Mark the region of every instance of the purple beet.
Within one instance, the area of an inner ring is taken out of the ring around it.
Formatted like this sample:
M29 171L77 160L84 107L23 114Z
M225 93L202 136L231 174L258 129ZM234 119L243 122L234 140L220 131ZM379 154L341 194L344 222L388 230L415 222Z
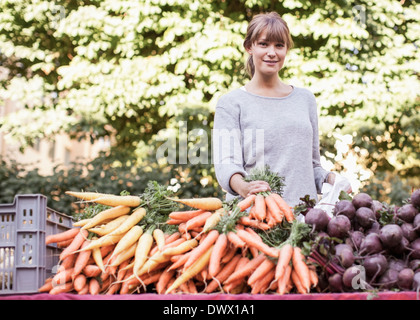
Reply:
M356 210L356 220L361 227L366 228L370 228L372 225L375 220L376 222L376 218L375 214L371 208L365 207L362 206Z
M417 215L416 215L413 221L413 227L420 236L420 214L419 214Z
M356 210L351 200L341 200L337 202L334 208L334 214L337 215L344 215L348 217L351 221L354 217L356 212Z
M392 269L388 268L385 272L380 278L379 280L379 284L382 289L391 289L397 286L399 271Z
M362 242L360 248L360 254L364 255L375 254L381 252L383 249L383 247L378 234L374 233L371 233L366 236Z
M371 278L375 279L383 274L384 274L388 267L388 262L385 256L381 254L375 254L366 257L363 262L363 266L365 267L366 275Z
M331 237L335 237L340 239L344 239L348 234L351 228L351 223L348 217L343 215L339 215L332 218L329 222L327 228L327 232Z
M399 208L396 214L398 218L404 221L405 222L412 223L415 217L418 213L418 211L414 206L414 205L410 203L411 204L406 204Z
M335 246L335 255L338 259L341 264L344 268L348 268L353 265L355 261L355 257L353 253L353 250L351 246L346 244L339 244Z
M403 235L403 237L407 239L410 243L418 238L418 234L417 233L414 229L413 225L410 223L406 223L408 222L401 224L401 228Z
M361 244L363 241L365 237L364 233L360 231L350 231L349 234L350 235L349 239L353 249L358 251L360 248Z
M415 274L413 270L409 268L405 268L399 272L398 277L397 283L400 289L405 290L411 290L413 284L414 274Z
M328 215L325 210L315 208L311 208L307 213L305 216L305 223L306 223L313 226L314 227L316 231L325 231L330 220L329 216Z
M410 198L410 203L418 209L420 210L420 189L416 189L412 194Z
M335 273L328 278L329 287L332 292L343 292L343 288L342 277L339 273Z
M417 239L411 242L410 246L412 251L411 250L410 257L412 259L420 259L420 238L417 238Z
M363 207L371 208L373 204L373 200L370 195L369 195L366 193L359 193L354 196L352 200L352 203L356 209Z
M403 233L399 225L393 224L388 224L384 226L380 230L379 234L381 241L384 246L388 248L392 248L396 247L400 244L403 237Z

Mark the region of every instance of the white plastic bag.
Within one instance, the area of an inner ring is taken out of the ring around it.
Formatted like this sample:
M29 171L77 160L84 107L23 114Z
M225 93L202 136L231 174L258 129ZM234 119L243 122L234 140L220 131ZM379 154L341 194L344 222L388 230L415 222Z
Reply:
M334 186L328 183L324 183L321 191L322 197L318 204L313 208L318 208L323 210L327 212L327 213L331 218L333 215L333 210L336 203L339 199L339 196L342 190L343 191L347 192L351 187L350 183L347 178L343 177L336 173L335 173L335 179Z

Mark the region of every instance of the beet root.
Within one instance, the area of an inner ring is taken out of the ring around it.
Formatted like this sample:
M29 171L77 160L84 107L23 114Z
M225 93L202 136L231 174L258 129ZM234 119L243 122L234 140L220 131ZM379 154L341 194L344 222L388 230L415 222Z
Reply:
M352 203L356 209L363 207L371 208L373 204L373 200L369 194L365 193L359 193L354 196L352 200Z
M418 211L414 206L414 205L410 203L404 205L397 210L396 216L400 219L405 222L412 223L415 217L418 213Z
M366 236L362 242L359 253L363 255L370 254L375 254L381 252L383 249L383 247L378 234L374 233L371 233Z
M363 266L364 266L366 271L366 275L374 280L375 278L384 274L388 267L388 262L385 256L381 254L375 254L365 258L363 262Z
M315 208L311 208L307 213L305 216L305 223L306 223L313 226L314 227L316 231L325 231L330 220L329 216L328 215L325 210Z
M374 214L373 210L367 207L361 207L356 210L355 220L360 224L358 225L362 226L364 228L370 228L376 219L375 212Z
M415 274L413 270L409 268L405 268L399 272L398 277L397 283L400 289L405 290L411 290L411 289L413 285L414 274Z
M414 190L410 198L410 203L418 209L420 210L420 189L415 189L417 190Z
M383 245L388 248L392 248L396 247L400 244L403 237L403 233L401 227L395 224L388 224L384 226L383 226L380 231L379 233L380 239Z
M341 239L345 238L348 234L351 228L351 223L348 217L343 215L338 215L340 216L333 217L329 222L327 228L327 232L331 237L335 237Z
M334 208L334 214L337 215L343 215L347 216L351 221L354 217L356 212L356 210L353 204L350 200L339 200L341 201L337 202Z

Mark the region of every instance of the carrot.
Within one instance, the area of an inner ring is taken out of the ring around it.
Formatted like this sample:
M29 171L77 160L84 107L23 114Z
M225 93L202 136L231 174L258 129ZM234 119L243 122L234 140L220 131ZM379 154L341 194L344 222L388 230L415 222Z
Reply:
M184 265L184 269L186 269L190 267L204 252L208 251L209 247L213 246L219 236L219 232L217 230L213 230L208 233L206 237L198 246L193 249L190 256Z
M137 225L135 225L120 239L114 250L112 255L115 256L119 254L125 250L129 248L135 243L136 243L143 233L143 228Z
M96 264L100 269L103 272L105 272L105 267L103 261L101 250L100 248L93 248L91 252L93 258Z
M153 236L157 244L159 251L162 251L162 249L165 244L165 236L162 230L158 229L155 229L153 232Z
M88 231L86 230L80 230L80 231L74 238L71 244L65 249L61 252L59 257L60 261L62 261L67 257L72 254L80 248L84 242L88 235Z
M58 294L65 293L72 291L74 287L72 282L66 282L66 283L54 286L53 287L49 292L49 294L54 295Z
M278 206L284 214L285 217L288 222L291 222L295 220L294 213L293 215L293 211L291 208L287 203L279 194L275 193L271 193L272 198L275 200Z
M72 278L73 268L67 269L62 269L60 268L58 273L54 275L53 280L52 278L53 286L64 284L72 280Z
M99 281L95 278L91 278L89 281L89 294L94 295L95 295L99 294L100 289L100 285Z
M176 220L186 221L201 214L205 212L205 210L197 209L199 210L180 211L176 211L172 212L169 214L169 218Z
M179 255L191 250L191 249L195 248L198 244L198 241L195 239L190 239L192 240L187 240L178 245L174 247L170 247L162 251L162 255L172 256L175 255Z
M75 238L72 238L67 240L61 241L56 243L58 249L59 248L63 249L69 246L73 240Z
M105 196L97 198L93 200L92 201L96 203L114 207L121 205L131 207L138 207L141 203L142 202L140 197L136 196L128 195L124 196L116 195L107 195L109 196Z
M211 253L213 249L213 245L211 247L207 249L207 251L200 256L198 260L197 260L186 270L178 277L176 279L172 285L167 289L165 293L167 294L172 291L178 288L182 283L186 282L202 271L207 265L209 262Z
M135 254L137 245L137 243L133 243L132 245L123 251L116 255L112 254L112 257L110 261L110 267L116 267L128 259L132 258Z
M195 227L200 227L204 225L206 221L212 214L210 211L206 211L201 214L189 220L185 223L185 229L180 226L180 230L181 232L185 232L192 229L197 228Z
M256 196L257 195L253 194L249 196L238 202L237 205L240 209L241 213L242 212L249 208L254 203Z
M85 219L73 222L73 227L82 227L92 220L92 218L88 218L86 219Z
M106 295L112 295L117 294L120 289L122 285L121 283L115 283L111 284L111 285L106 293Z
M84 274L80 274L76 276L73 282L74 286L74 289L78 292L82 290L85 286L87 282L86 276Z
M244 216L245 217L241 217L239 220L240 223L246 226L248 226L263 230L269 230L270 228L270 226L266 223L261 221L255 220L257 219L252 219L248 217Z
M289 264L287 264L285 268L284 272L281 277L277 279L278 283L277 293L280 294L285 294L287 291L287 286L289 282L291 275L292 270L292 266Z
M89 245L78 251L74 251L76 252L88 250L91 250L95 248L106 247L111 245L115 245L121 239L123 235L112 235L108 234L108 235L102 237L95 240L92 240Z
M255 205L254 203L255 209L255 216L257 220L262 221L265 219L266 215L266 208L265 199L263 195L259 193L259 194L256 195L255 200Z
M158 294L162 294L167 286L170 280L174 275L175 274L175 270L169 270L169 267L167 267L162 273L156 285L156 290Z
M303 285L299 276L295 270L294 268L291 273L291 277L292 281L296 288L298 292L298 293L302 294L306 294L307 292L304 285Z
M153 228L149 228L145 233L144 232L138 241L134 257L134 264L133 269L135 274L137 274L140 269L144 264L146 261L153 244L153 238L152 233L155 227L151 227Z
M170 243L165 244L162 249L163 250L159 250L158 245L155 245L152 249L150 253L150 255L152 255L158 252L158 251L163 252L169 249L176 247L181 244L187 241L186 240L185 238L180 238Z
M185 205L196 209L200 209L204 210L213 211L222 208L223 204L221 200L218 198L213 197L209 197L207 198L200 198L182 199L168 198L168 199Z
M230 230L227 234L227 237L231 245L232 244L234 247L239 248L244 248L246 245L246 243L239 238L235 232L231 231Z
M87 282L84 287L79 291L78 292L77 291L78 295L83 295L88 294L89 290L89 286Z
M205 293L210 293L214 291L219 286L233 273L238 263L241 259L241 258L240 254L236 255L225 265L223 267L220 271L213 279L205 289Z
M279 253L277 249L269 246L264 243L261 239L262 238L259 239L250 233L244 230L238 230L237 233L238 237L245 242L248 246L257 248L260 251L271 257L277 258Z
M60 242L69 240L74 238L80 231L80 229L78 228L72 228L57 234L53 234L46 236L46 242L45 240L46 245L53 243L58 243Z
M218 210L207 219L205 223L201 232L201 233L205 233L214 228L220 220L221 219L222 211L220 211Z
M247 283L251 286L263 277L273 269L274 269L275 265L270 259L266 258L265 259L252 273L248 279Z
M53 287L52 277L48 279L47 279L44 284L44 285L41 286L38 290L38 292L42 293L47 292L49 292Z
M179 225L185 222L185 220L173 219L169 218L165 223L169 225Z
M261 278L256 281L252 286L251 294L265 293L266 288L267 290L271 282L274 278L274 267L267 272L263 274Z
M280 248L279 258L277 263L276 270L275 279L278 280L282 277L293 256L293 248L291 244L287 243Z
M318 280L318 276L315 270L311 268L309 268L310 277L311 285L311 286L315 288L318 284L319 278Z
M266 198L265 196L265 201L266 205L270 212L272 217L276 223L281 223L284 215L282 211L274 198L273 193L270 193Z
M127 206L117 206L102 211L97 214L86 224L81 228L84 230L90 229L108 220L113 219L114 219L127 214L131 211L131 208Z
M299 247L294 247L293 252L292 263L293 261L293 269L296 274L299 278L299 280L305 291L308 292L310 291L311 280L310 279L309 269L307 265L304 261L304 257Z
M185 263L188 259L191 254L192 251L191 251L184 254L175 262L170 266L169 270L174 270L184 265Z
M82 273L87 277L95 277L99 276L102 272L101 268L99 266L95 265L91 265L87 264L83 269Z
M77 256L77 254L72 254L68 256L63 260L62 260L59 268L65 269L69 269L74 267L74 264L76 260Z
M146 210L142 207L140 207L132 212L132 214L116 229L107 235L119 235L124 234L140 221L141 221L146 214Z
M213 277L220 271L221 267L221 261L223 253L224 253L227 246L228 242L226 234L221 233L218 237L216 241L210 258L209 267L209 273L211 277Z
M77 275L79 275L87 264L89 259L91 256L91 252L92 251L88 250L87 251L83 251L79 253L76 259L74 266L72 276L73 281ZM86 247L90 244L90 240L85 240L85 241L82 246L82 249Z
M227 245L226 249L221 259L221 263L223 264L228 262L233 258L237 251L237 248L232 246L229 246Z
M80 192L70 191L66 191L65 194L75 197L79 199L87 201L94 200L101 197L107 196L111 196L113 194L109 194L94 192Z
M98 236L102 236L106 235L110 233L120 226L129 216L130 215L123 215L114 219L104 225L98 227L90 228L89 231L94 233L98 235Z
M244 278L252 274L253 271L263 262L265 258L265 254L261 254L254 258L253 259L248 261L246 265L243 265L241 269L237 270L231 275L226 279L225 283L228 284Z

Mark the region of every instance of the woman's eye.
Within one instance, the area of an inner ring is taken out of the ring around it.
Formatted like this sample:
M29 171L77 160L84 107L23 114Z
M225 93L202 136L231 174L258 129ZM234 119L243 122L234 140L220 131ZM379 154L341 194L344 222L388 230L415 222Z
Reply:
M260 42L259 45L264 46L268 45L267 44L266 42Z

